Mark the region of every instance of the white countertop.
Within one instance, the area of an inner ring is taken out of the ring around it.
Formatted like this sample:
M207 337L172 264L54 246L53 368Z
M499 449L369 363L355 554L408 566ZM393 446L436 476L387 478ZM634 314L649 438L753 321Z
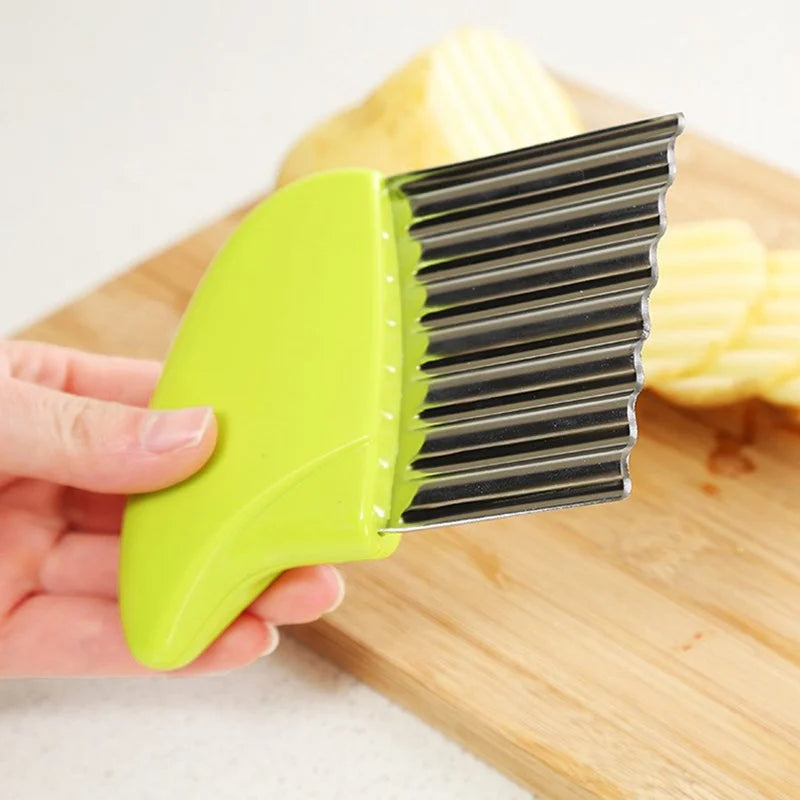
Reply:
M296 2L145 0L124 4L85 0L62 3L8 0L0 5L0 254L0 333L12 331L268 188L282 152L312 120L363 95L380 78L425 44L458 24L492 25L515 35L555 69L660 112L684 110L692 127L791 171L800 172L800 51L794 43L800 16L792 0L742 4L676 1L667 4L626 1L587 4L497 0ZM230 676L194 680L18 681L0 683L0 796L5 800L48 798L460 798L521 798L529 795L435 731L295 643L286 641L276 655Z

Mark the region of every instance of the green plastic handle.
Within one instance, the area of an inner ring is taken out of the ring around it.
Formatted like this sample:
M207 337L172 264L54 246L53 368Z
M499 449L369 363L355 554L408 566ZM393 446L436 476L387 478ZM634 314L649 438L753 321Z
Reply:
M192 661L284 569L301 565L378 558L394 551L400 535L380 533L389 518L401 398L402 350L397 258L390 200L380 173L351 169L316 175L283 188L253 210L214 260L183 319L152 403L157 409L211 404L219 422L219 441L213 457L199 473L175 487L129 500L121 542L120 603L125 636L137 660L155 669L174 669Z

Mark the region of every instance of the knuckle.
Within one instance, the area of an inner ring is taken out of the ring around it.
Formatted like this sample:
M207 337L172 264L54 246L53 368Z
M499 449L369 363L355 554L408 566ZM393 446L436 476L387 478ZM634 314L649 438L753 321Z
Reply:
M57 416L56 422L58 439L71 451L84 451L91 450L95 442L94 428L92 424L91 401L87 398L74 396L69 398Z

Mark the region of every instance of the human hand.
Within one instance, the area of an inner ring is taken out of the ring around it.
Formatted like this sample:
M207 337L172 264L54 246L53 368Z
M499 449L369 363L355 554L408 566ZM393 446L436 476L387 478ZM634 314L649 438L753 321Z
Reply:
M126 675L150 673L133 659L123 638L117 602L117 568L120 526L126 494L154 490L179 482L199 469L212 454L216 438L216 421L209 407L157 412L144 409L161 371L158 363L92 355L36 343L0 341L0 677L54 675ZM332 566L315 566L286 571L195 661L178 672L184 674L231 670L273 650L278 642L277 625L310 622L338 605L344 589L340 575Z

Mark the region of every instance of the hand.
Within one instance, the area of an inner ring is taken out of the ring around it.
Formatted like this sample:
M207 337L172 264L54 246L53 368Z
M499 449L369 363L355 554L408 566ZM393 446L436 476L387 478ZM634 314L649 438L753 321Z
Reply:
M0 677L54 675L125 675L149 673L132 658L123 638L117 603L118 536L126 493L153 490L174 484L200 469L216 445L216 421L210 408L195 408L172 411L151 411L144 409L161 371L157 363L91 355L36 343L0 341ZM179 671L184 674L231 670L273 650L278 642L277 625L310 622L337 605L343 594L342 578L333 567L323 566L289 570L265 591L196 661Z

